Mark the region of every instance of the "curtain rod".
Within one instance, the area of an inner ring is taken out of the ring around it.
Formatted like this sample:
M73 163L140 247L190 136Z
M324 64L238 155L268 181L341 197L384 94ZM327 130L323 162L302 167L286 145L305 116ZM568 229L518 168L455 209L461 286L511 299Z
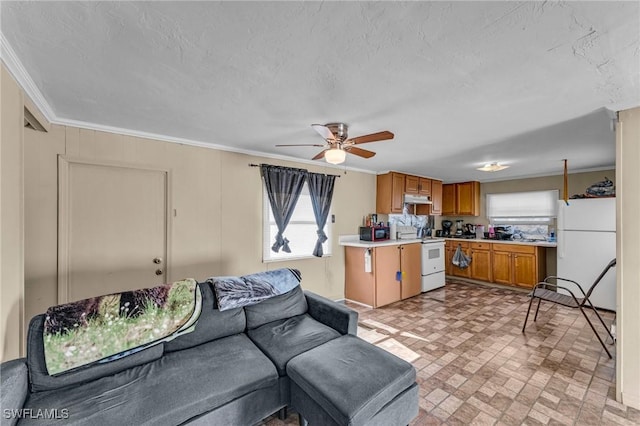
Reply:
M248 165L251 167L260 167L263 165L270 166L276 166L270 164L263 163L259 164L249 163ZM328 176L333 176L339 178L341 177L341 175L337 175L325 174ZM285 166L277 166L275 167L287 167ZM306 170L304 169L299 169L302 170ZM307 171L308 173L308 170Z

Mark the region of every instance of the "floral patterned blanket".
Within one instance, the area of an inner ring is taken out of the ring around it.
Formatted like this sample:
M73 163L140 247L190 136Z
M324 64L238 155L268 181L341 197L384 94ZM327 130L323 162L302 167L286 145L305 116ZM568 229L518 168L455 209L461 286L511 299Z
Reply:
M43 337L44 341L45 361L49 375L55 375L97 362L107 362L115 360L192 331L201 312L202 296L194 278L154 287L101 296L51 307L46 312Z

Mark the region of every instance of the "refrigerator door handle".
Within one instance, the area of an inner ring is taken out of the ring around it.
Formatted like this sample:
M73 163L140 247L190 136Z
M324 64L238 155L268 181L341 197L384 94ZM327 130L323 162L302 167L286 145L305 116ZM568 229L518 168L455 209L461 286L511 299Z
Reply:
M567 232L562 229L558 229L557 232L557 254L558 258L563 259L565 256L565 232Z

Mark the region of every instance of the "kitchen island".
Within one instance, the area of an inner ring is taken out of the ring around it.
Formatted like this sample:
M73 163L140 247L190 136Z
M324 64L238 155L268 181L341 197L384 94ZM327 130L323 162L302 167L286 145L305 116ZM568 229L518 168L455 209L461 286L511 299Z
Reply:
M421 255L422 239L389 240L373 242L361 241L358 236L339 236L339 244L345 247L345 299L375 308L415 296L421 293Z
M533 241L480 239L445 238L446 242L445 255L446 275L529 289L546 277L546 249L556 247L556 243L542 240ZM461 268L451 263L458 246L472 260L468 268Z

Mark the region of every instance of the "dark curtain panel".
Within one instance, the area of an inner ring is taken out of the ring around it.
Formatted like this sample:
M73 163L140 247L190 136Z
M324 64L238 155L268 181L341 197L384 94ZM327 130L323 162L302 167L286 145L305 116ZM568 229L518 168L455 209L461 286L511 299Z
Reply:
M318 228L317 232L318 238L313 253L314 256L321 257L323 256L322 244L328 239L324 232L324 228L327 220L331 205L335 179L336 176L319 174L313 173L309 173L307 179L314 214Z
M293 213L305 181L307 172L305 170L266 165L261 165L261 173L266 187L271 208L278 230L275 240L275 242L272 246L272 251L277 252L281 249L286 253L290 253L289 242L283 235Z

